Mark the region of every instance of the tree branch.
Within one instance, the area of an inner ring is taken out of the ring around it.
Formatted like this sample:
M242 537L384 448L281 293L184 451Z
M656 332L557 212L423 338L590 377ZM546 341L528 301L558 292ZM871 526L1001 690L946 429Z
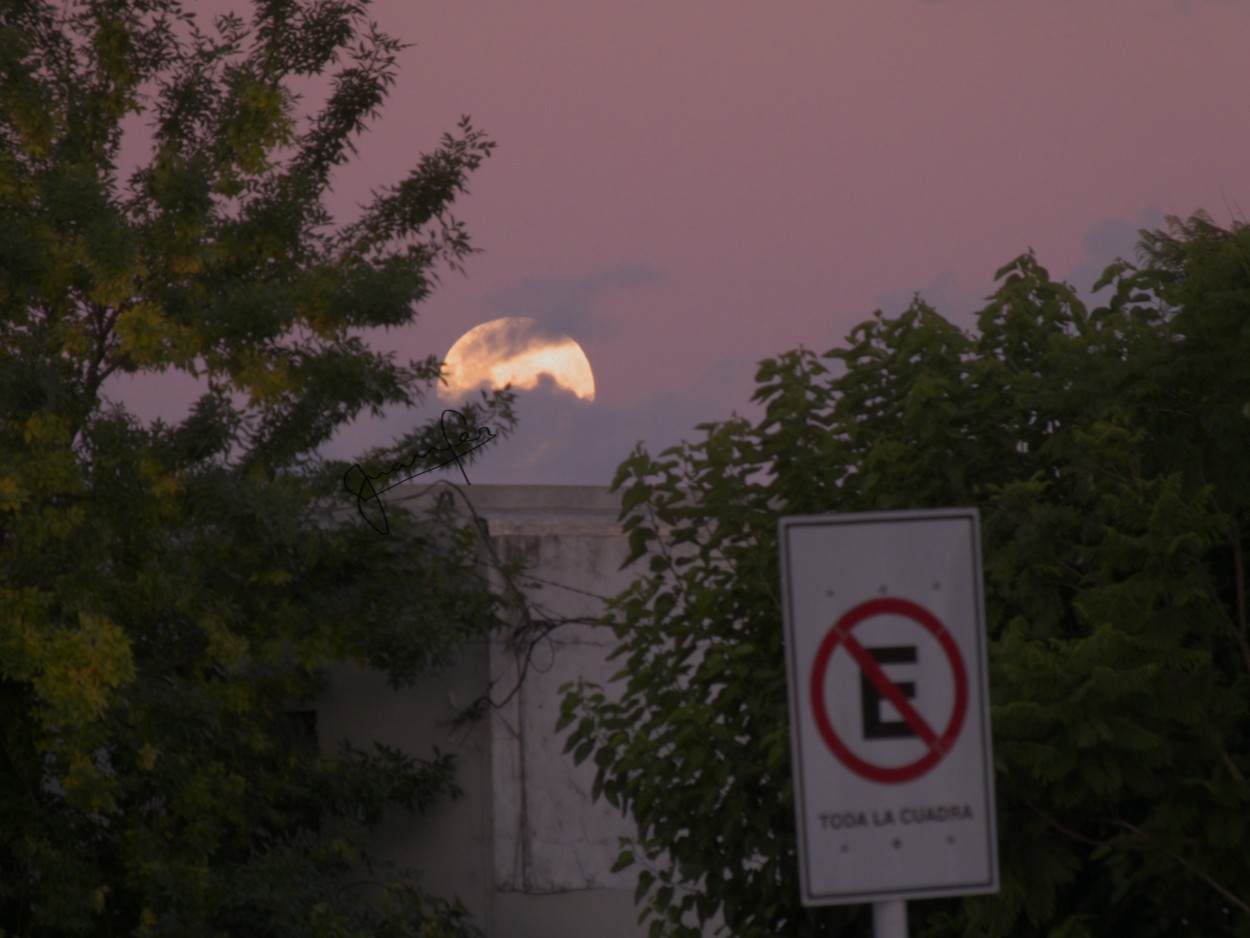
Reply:
M1250 673L1250 643L1246 599L1244 558L1241 543L1240 533L1235 525L1229 536L1233 550L1236 603L1237 629L1236 635L1246 668Z
M1117 845L1117 840L1100 840L1079 833L1067 827L1045 812L1032 801L1027 801L1027 806L1048 824L1066 836L1081 843L1096 847L1108 847Z
M1229 520L1228 540L1233 552L1233 572L1236 603L1235 611L1236 619L1235 637L1248 673L1250 673L1250 627L1248 623L1244 557L1242 549L1240 532L1234 519L1230 515ZM1223 514L1213 492L1210 496L1211 505L1218 514Z
M1228 901L1236 906L1244 912L1250 915L1250 904L1239 898L1226 887L1201 870L1182 856L1162 845L1149 834L1132 824L1121 819L1116 819L1115 823L1138 836L1146 843L1152 845L1180 863L1204 881Z
M1244 776L1238 768L1227 751L1221 748L1220 753L1221 760L1233 779L1238 782L1245 782Z

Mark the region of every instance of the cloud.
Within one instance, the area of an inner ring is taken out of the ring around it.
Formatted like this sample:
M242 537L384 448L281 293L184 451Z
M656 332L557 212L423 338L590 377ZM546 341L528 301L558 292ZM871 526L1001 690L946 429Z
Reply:
M1140 230L1161 228L1164 223L1164 213L1158 205L1149 205L1143 209L1137 221L1132 222L1119 218L1108 217L1095 222L1082 238L1085 258L1074 266L1064 279L1075 288L1086 302L1097 296L1101 298L1110 287L1094 295L1091 289L1101 276L1106 267L1118 258L1133 260Z
M521 392L518 403L519 427L513 436L484 452L472 471L485 474L482 481L560 484L586 483L605 484L638 438L663 439L663 429L688 417L697 422L719 416L715 408L699 412L700 395L674 394L673 400L649 413L631 410L609 411L604 403L589 404L551 386L550 378L541 378L537 388ZM582 277L525 277L518 285L489 294L480 304L488 319L513 318L501 331L483 337L482 354L516 355L537 344L569 336L578 342L610 338L620 330L596 306L608 294L646 288L666 281L666 272L646 264L618 264ZM321 451L327 458L352 459L368 447L391 442L413 427L435 419L443 406L431 388L428 399L416 408L390 408L382 418L363 414L342 429Z
M1081 240L1084 257L1062 276L1088 304L1094 296L1090 290L1107 266L1122 257L1133 261L1140 230L1163 227L1165 215L1158 205L1149 205L1142 210L1136 221L1112 217L1100 219L1087 230ZM916 295L933 307L948 320L964 329L975 329L976 316L985 306L987 297L993 294L996 286L992 279L992 270L986 270L984 283L977 287L961 280L948 268L930 281L917 287L889 291L874 296L875 306L888 316L896 316L908 307ZM1060 277L1059 272L1051 269L1052 276ZM1046 265L1045 257L1039 257L1039 261ZM1098 298L1106 295L1101 290Z
M579 484L609 485L617 468L641 441L652 455L681 441L701 439L703 434L695 429L696 424L724 420L735 412L757 417L758 407L749 401L754 384L755 363L744 360L726 360L713 363L685 390L664 392L627 408L586 402L556 390L546 378L535 389L517 395L518 427L511 436L492 445L468 471L472 483Z
M893 290L874 296L874 304L887 316L897 316L909 307L916 296L932 307L946 319L963 329L974 327L976 313L983 308L986 295L992 292L993 286L989 279L993 271L987 271L985 284L975 288L958 280L952 270L948 269L927 283L908 289Z
M643 264L619 264L590 275L581 277L526 277L516 286L494 292L484 297L483 306L492 317L527 317L536 321L542 337L569 335L579 341L591 338L610 337L617 329L596 308L597 300L610 293L629 291L659 284L667 280L667 274L658 268Z
M547 344L548 340L562 338L559 334L540 333L536 327L536 322L528 317L504 317L490 321L489 328L482 328L487 324L481 324L465 335L471 337L462 350L463 356L475 360L507 360L522 354L534 347Z

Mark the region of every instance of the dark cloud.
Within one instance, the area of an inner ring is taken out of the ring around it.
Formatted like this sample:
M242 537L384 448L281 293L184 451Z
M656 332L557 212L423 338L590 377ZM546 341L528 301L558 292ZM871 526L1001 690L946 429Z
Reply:
M620 264L583 277L526 277L516 286L489 294L483 302L484 309L493 317L527 317L537 321L539 339L568 335L580 342L589 338L611 337L617 327L599 312L595 303L606 294L633 290L662 283L668 277L663 270L644 264Z
M1144 208L1135 222L1119 218L1105 218L1098 221L1085 233L1081 242L1085 257L1064 275L1051 269L1052 276L1063 279L1074 287L1086 302L1093 297L1091 290L1107 266L1119 258L1133 260L1140 230L1160 228L1164 222L1163 212L1158 206L1152 205ZM950 321L964 329L975 329L977 315L995 289L991 271L987 271L985 282L979 286L961 283L950 269L932 280L915 288L895 290L880 294L874 298L878 308L887 315L894 316L906 309L917 295ZM1046 258L1039 256L1039 261L1045 266Z
M873 297L877 307L887 316L897 316L909 307L916 296L932 307L946 319L963 329L970 329L975 326L976 314L984 305L984 297L993 290L993 284L988 280L993 271L987 272L987 282L978 288L958 281L953 271L948 269L929 282L912 288L888 291ZM861 318L869 319L870 311ZM838 344L842 344L843 337L839 337Z
M476 334L470 344L462 349L468 359L500 361L510 359L527 351L534 346L547 344L550 340L561 337L553 333L544 332L535 320L522 316L497 318L492 329Z
M695 429L697 424L726 419L735 412L756 416L758 408L749 402L755 369L753 361L726 360L714 363L687 390L666 391L635 406L619 407L583 401L559 389L545 376L534 390L518 393L516 432L490 447L468 472L472 483L576 484L607 485L639 441L653 454L684 440L698 440L703 434Z
M1107 266L1119 258L1135 261L1135 249L1140 237L1139 232L1143 229L1157 229L1164 225L1164 215L1162 209L1155 204L1144 208L1136 222L1118 218L1105 218L1096 222L1082 238L1082 244L1086 257L1073 268L1064 278L1087 301L1095 297L1104 297L1109 287L1095 295L1091 289L1101 276Z

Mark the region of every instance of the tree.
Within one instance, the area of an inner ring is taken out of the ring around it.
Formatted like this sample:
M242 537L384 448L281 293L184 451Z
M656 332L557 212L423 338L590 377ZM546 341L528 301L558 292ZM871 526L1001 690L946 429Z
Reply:
M639 447L616 473L634 560L647 560L632 586L613 601L607 618L620 642L618 684L569 686L560 721L575 759L594 758L597 791L636 820L639 833L623 847L619 865L641 864L637 895L654 934L688 935L718 911L734 936L864 934L865 909L799 907L778 577L777 518L792 513L979 505L983 526L1002 888L998 896L913 903L913 933L924 935L1250 935L1250 669L1245 558L1250 518L1250 225L1221 228L1199 215L1141 235L1139 265L1117 261L1098 284L1114 287L1110 301L1092 310L1027 254L1004 267L971 335L956 328L918 298L898 317L873 316L824 357L800 348L761 363L756 380L764 417L702 424L703 437L652 456Z
M473 535L440 515L412 516L392 507L388 538L363 523L344 487L346 465L319 458L318 448L357 413L419 403L440 372L436 358L404 363L368 348L363 330L409 325L443 263L456 269L473 248L449 208L494 144L468 121L346 222L331 218L324 197L392 83L400 44L368 23L364 2L256 0L249 23L231 14L205 28L175 0L10 0L0 7L0 741L0 934L460 935L471 930L461 906L426 896L410 877L378 869L366 877L387 887L370 895L354 883L371 863L364 834L392 807L422 810L456 790L450 756L416 759L390 749L321 751L306 717L331 661L358 661L384 670L397 686L419 679L500 620L501 610L473 563ZM109 376L174 371L197 376L204 391L183 421L143 423L108 397ZM394 465L443 441L434 423L362 458L365 467ZM468 426L511 426L510 394L462 408ZM329 91L307 117L297 92L325 73Z

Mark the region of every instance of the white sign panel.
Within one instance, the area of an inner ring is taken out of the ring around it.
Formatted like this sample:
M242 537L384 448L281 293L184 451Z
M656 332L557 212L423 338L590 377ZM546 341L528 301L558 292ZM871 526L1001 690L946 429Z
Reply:
M974 508L789 517L780 520L781 566L802 901L806 906L996 892L998 883L978 514Z

